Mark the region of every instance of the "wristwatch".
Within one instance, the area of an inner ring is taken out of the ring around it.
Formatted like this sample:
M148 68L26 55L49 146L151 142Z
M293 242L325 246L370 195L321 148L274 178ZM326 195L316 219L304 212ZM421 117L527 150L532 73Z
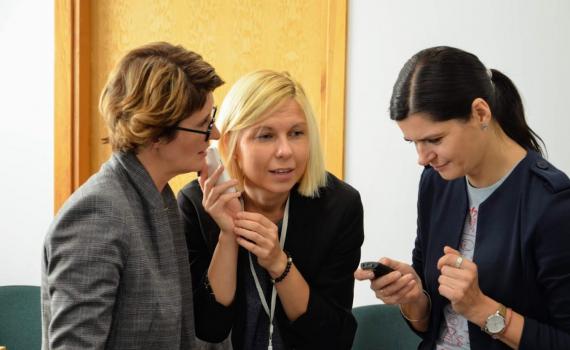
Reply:
M484 326L482 330L496 339L506 328L506 318L507 310L505 306L500 303L497 311L489 316L486 320Z

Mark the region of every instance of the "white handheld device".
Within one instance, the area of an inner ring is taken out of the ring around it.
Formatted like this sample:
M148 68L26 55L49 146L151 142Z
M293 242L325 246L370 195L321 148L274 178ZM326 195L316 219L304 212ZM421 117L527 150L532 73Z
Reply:
M208 177L211 176L222 163L217 148L212 146L207 149L206 162L208 166ZM225 169L219 177L215 185L219 185L232 179L231 178ZM227 193L236 192L236 189L232 186L223 193Z

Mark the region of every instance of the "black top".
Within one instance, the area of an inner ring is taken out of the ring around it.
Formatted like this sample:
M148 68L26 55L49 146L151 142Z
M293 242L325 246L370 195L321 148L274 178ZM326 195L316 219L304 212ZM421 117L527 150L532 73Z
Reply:
M567 176L534 152L529 151L526 157L517 165L509 176L479 207L474 260L478 268L479 287L485 294L526 317L519 349L570 349L570 181ZM443 247L447 245L458 249L468 208L466 182L464 178L448 181L443 179L429 166L422 174L419 191L417 236L413 256L413 264L432 300L432 308L428 330L424 333L417 333L424 339L419 349L433 349L440 331L444 307L449 301L439 294L437 261L443 254ZM471 349L478 350L510 349L507 345L483 332L477 325L469 322L469 333Z
M246 302L248 306L245 310L244 329L243 328L244 338L243 349L260 350L267 350L269 341L269 317L263 307L249 264L243 264L239 267L238 278L243 281L243 285ZM273 286L270 280L270 275L264 268L260 266L255 255L252 255L252 262L267 304L270 309L271 305L271 298ZM274 329L272 339L272 345L274 350L288 349L288 347L283 343L279 329L279 325L275 318L273 320Z
M278 298L276 303L275 316L281 337L288 348L301 349L350 349L357 326L351 312L354 292L354 272L360 259L360 248L363 242L363 209L359 193L354 188L328 173L326 186L320 189L319 197L311 198L300 195L295 187L291 191L288 231L285 248L291 255L295 265L309 285L310 291L307 312L292 323L288 320ZM202 321L196 323L196 333L199 338L212 342L219 342L225 339L232 329L232 343L235 350L244 348L244 311L247 305L243 280L238 277L236 295L233 305L226 307L216 302L214 297L204 298L198 296L209 293L204 281L219 235L219 228L202 207L202 193L196 180L181 190L178 200L184 219L190 258L195 300L209 300L195 304L195 318ZM249 264L246 250L239 248L238 268Z

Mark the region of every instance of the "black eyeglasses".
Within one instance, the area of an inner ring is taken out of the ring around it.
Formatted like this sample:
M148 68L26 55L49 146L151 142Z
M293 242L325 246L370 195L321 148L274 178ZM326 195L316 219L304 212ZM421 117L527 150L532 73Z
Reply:
M211 114L211 120L208 126L207 130L199 130L181 127L179 126L174 127L175 130L179 130L184 131L201 134L205 134L205 141L207 142L209 139L213 128L215 123L215 117L217 109L217 107L213 106Z

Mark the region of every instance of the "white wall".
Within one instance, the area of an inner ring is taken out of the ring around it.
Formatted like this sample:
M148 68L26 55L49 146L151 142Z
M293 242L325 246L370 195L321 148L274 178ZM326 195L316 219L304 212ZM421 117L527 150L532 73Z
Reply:
M53 76L54 1L38 1L0 0L0 9L0 182L2 189L0 196L0 285L25 284L40 285L41 249L44 235L52 218L53 206Z
M570 13L570 1L515 0L509 1L484 0L476 1L438 0L396 1L354 0L349 3L347 117L346 150L346 180L361 191L365 210L365 242L363 248L363 260L376 260L380 257L387 256L410 262L415 230L417 186L421 169L417 164L414 146L404 142L396 124L389 119L388 107L393 84L401 67L413 54L422 49L438 45L455 46L474 53L489 67L501 70L515 82L524 100L529 124L545 140L549 155L549 160L570 175L570 116L566 104L570 99L570 22L566 19ZM355 306L379 302L370 291L368 282L356 282Z

